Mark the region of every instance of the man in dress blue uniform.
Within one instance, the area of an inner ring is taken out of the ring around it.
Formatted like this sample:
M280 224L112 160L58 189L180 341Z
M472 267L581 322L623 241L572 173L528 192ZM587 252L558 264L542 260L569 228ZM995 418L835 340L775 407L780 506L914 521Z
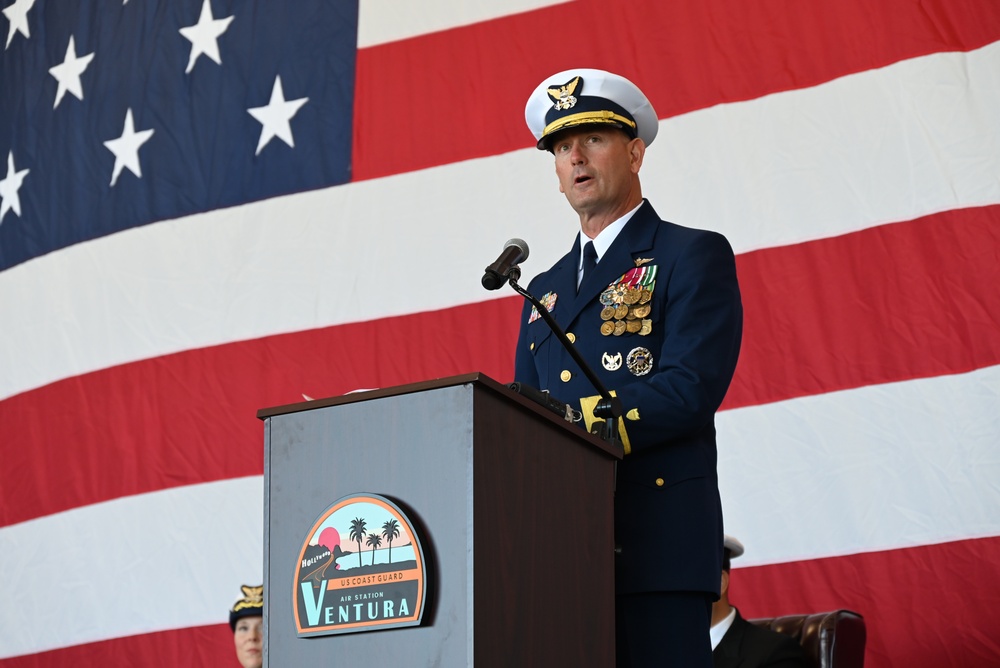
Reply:
M642 195L639 177L645 151L657 135L658 119L646 96L629 80L601 70L581 69L558 73L544 80L529 97L524 116L539 148L553 153L560 190L579 217L581 230L569 252L529 285L605 384L622 402L624 414L618 425L626 456L618 465L615 511L617 666L712 667L710 636L711 603L719 596L723 536L714 418L735 371L742 333L742 308L732 248L721 234L663 222ZM525 303L516 352L515 380L547 391L584 412L588 430L595 423L596 390L530 305Z

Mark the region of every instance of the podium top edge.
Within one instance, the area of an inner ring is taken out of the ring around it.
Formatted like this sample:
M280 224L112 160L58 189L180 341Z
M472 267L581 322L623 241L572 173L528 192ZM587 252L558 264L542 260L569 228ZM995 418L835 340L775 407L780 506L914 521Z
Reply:
M476 384L499 394L547 420L571 430L579 438L591 444L617 460L625 455L620 445L615 446L584 430L579 430L542 407L511 390L505 385L481 372L471 372L465 374L423 381L391 387L356 391L338 396L264 408L257 410L257 419L264 420L273 417L295 413L360 402L469 384Z
M263 408L257 410L257 417L262 420L274 416L317 409L386 397L395 396L479 382L498 389L504 386L479 371L454 376L423 381L385 388L358 390L337 396Z

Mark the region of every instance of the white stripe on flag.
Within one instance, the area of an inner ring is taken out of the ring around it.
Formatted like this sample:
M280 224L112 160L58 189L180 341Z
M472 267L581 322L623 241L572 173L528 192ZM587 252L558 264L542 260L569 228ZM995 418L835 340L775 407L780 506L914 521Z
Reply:
M748 102L723 105L687 114L663 124L644 167L655 174L651 188L644 179L644 191L657 200L663 217L690 226L709 225L725 234L738 252L785 245L839 235L891 222L904 221L943 211L1000 202L1000 46L999 42L969 53L940 53L837 79L817 87L770 95Z
M479 282L483 270L510 236L528 239L532 253L525 269L524 281L567 251L579 226L559 192L548 156L532 149L261 202L138 228L43 256L0 274L0 312L5 314L0 351L0 399L70 376L164 354L280 333L436 309L503 296L484 292ZM723 231L738 252L831 236L947 210L1000 202L1000 58L1000 42L974 52L935 54L806 89L701 111L661 122L660 138L647 155L643 189L662 216L677 223Z
M572 0L478 0L474 3L463 0L424 2L401 2L397 0L359 0L358 48L362 48L485 21L567 2ZM386 73L386 85L392 85L391 78L394 73Z
M1000 534L1000 462L994 436L1000 431L1000 366L969 373L870 387L725 412L719 415L720 472L727 529L753 547L743 566L906 547ZM262 478L255 477L180 488L102 503L0 529L0 568L11 584L0 600L0 627L5 631L0 657L152 631L221 622L239 583L260 573L262 558Z
M728 411L718 414L719 471L727 532L739 537L745 544L754 546L741 561L741 567L909 547L973 538L1000 536L1000 451L995 440L1000 428L1000 365L964 374L879 385Z
M5 576L6 588L0 602L0 659L112 638L185 627L224 623L242 584L258 584L263 581L263 480L258 476L165 490L83 507L0 529L0 570Z

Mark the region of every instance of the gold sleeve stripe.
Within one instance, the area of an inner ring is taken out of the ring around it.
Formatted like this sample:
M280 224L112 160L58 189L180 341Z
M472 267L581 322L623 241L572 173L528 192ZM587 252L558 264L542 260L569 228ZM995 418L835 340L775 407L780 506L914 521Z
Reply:
M600 400L599 394L594 396L584 397L580 398L581 411L583 414L586 428L589 433L592 429L592 425L596 422L604 422L604 418L596 418L593 411ZM618 423L619 429L619 436L624 447L624 454L628 455L631 451L630 443L623 419L619 419ZM612 390L611 395L616 397L616 392Z

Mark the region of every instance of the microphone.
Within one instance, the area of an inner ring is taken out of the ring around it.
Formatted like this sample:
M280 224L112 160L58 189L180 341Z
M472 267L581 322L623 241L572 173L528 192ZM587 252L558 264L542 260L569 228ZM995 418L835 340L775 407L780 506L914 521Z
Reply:
M489 290L501 289L515 271L519 279L520 273L517 265L528 258L529 250L526 242L518 238L512 238L506 242L503 250L495 262L487 267L481 281L484 288Z

